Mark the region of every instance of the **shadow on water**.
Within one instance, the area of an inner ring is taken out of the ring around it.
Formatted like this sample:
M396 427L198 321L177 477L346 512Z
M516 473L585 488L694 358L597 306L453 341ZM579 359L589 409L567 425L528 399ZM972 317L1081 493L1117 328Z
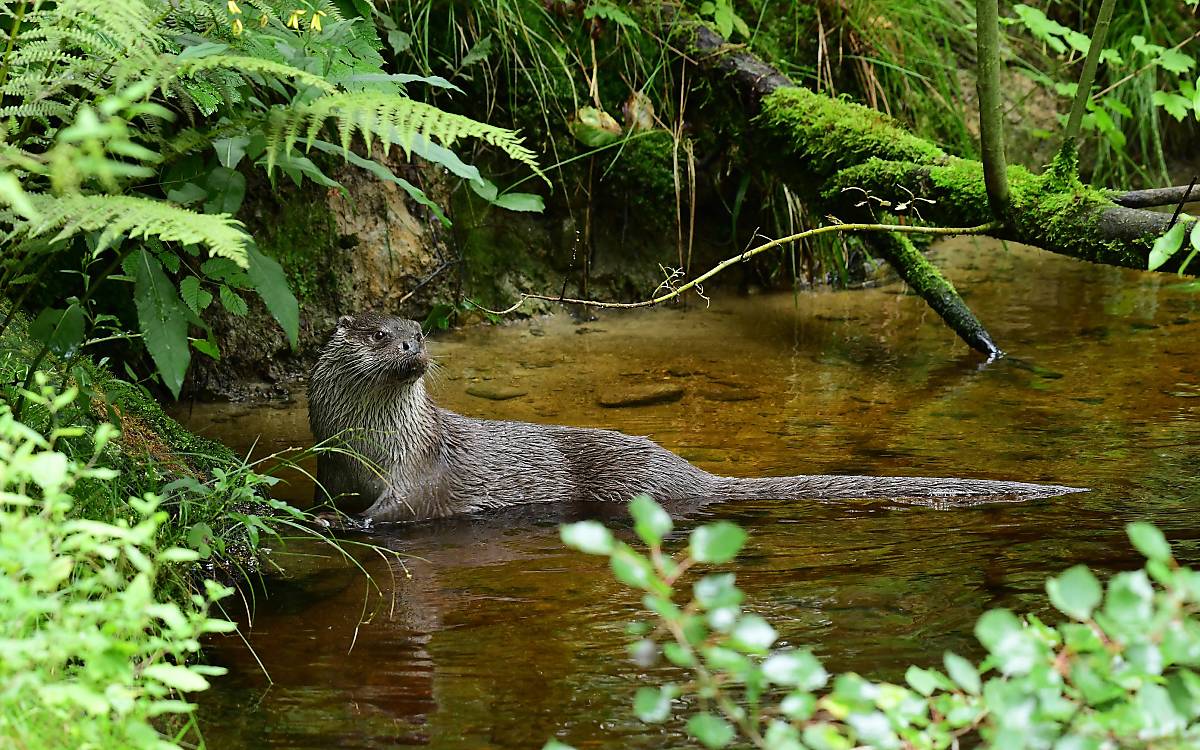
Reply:
M908 663L936 663L945 649L977 654L970 629L981 612L996 605L1045 613L1043 578L1079 561L1108 572L1137 564L1121 526L1136 517L1160 524L1188 561L1197 560L1200 435L1200 298L1173 278L1097 267L1023 249L967 240L941 245L941 263L1011 356L985 367L898 283L871 290L716 299L711 310L657 310L576 324L564 316L448 334L434 344L446 369L434 391L441 404L472 416L606 427L648 436L711 471L735 476L828 473L955 475L1084 485L1093 492L1031 503L991 505L947 511L880 503L739 503L697 508L677 521L677 541L699 522L722 517L747 527L751 538L735 569L752 608L774 623L786 644L811 644L831 668L896 680ZM273 684L237 638L214 639L207 653L231 670L201 702L201 720L210 746L223 748L538 747L551 735L588 748L659 747L681 739L680 726L646 727L631 717L630 702L638 685L671 677L667 667L643 670L625 659L624 623L638 616L638 598L613 582L603 561L564 550L556 526L579 517L600 517L632 537L622 508L523 508L491 516L377 530L364 538L403 554L402 561L359 554L374 583L318 546L298 541L276 555L287 574L260 595L250 640ZM290 404L184 406L181 416L194 428L258 456L309 443L303 396ZM602 409L597 402L651 386L682 391L675 401L637 408ZM311 484L295 471L279 495L300 502L311 496Z

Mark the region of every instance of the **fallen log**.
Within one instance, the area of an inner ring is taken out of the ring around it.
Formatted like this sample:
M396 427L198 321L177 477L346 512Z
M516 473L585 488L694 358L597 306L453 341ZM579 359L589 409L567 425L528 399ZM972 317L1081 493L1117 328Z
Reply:
M688 52L702 67L731 86L744 105L759 151L770 156L769 167L822 212L860 222L871 206L885 206L890 213L909 216L924 223L967 226L992 222L982 163L948 154L931 142L912 134L893 118L867 107L800 88L784 75L740 46L735 46L707 27L696 25ZM1130 194L1114 203L1114 193L1086 186L1080 181L1073 151L1068 148L1040 175L1019 166L1008 166L1009 199L991 236L1032 245L1059 254L1103 264L1146 269L1152 245L1168 229L1173 216L1130 206L1149 204ZM914 287L970 346L987 354L990 338L948 283L932 285L929 291ZM887 260L910 268L897 268L903 278L915 274L913 254L893 242L893 252L877 242ZM1188 254L1181 251L1157 270L1175 273ZM1191 264L1185 273L1200 274L1200 264Z

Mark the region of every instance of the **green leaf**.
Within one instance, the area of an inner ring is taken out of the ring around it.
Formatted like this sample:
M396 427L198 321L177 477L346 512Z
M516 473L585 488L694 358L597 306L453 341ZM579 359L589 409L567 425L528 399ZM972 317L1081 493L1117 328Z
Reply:
M1171 92L1155 91L1152 95L1152 102L1156 105L1161 107L1170 115L1178 121L1183 121L1192 109L1192 103L1190 99L1179 94Z
M1109 582L1103 613L1114 621L1130 628L1145 628L1153 612L1153 587L1145 572L1139 570L1117 574Z
M1179 74L1183 74L1195 66L1196 62L1194 58L1177 49L1166 49L1161 53L1157 59L1157 64L1164 69L1173 73Z
M462 60L459 67L465 68L485 60L490 55L492 48L492 38L491 34L487 34L474 43L468 53Z
M659 546L663 539L673 528L672 520L667 512L646 494L639 494L630 502L629 511L635 522L635 530L639 537L649 546Z
M25 219L31 222L41 221L41 214L34 206L23 189L17 176L10 172L6 171L0 174L0 202L10 206Z
M219 297L222 304L228 312L238 317L244 317L248 311L248 305L240 296L226 285L221 285L219 289Z
M262 253L253 242L247 246L249 265L247 273L254 287L267 308L283 329L292 347L296 348L298 341L299 313L298 302L291 290L286 275L278 262Z
M71 304L67 309L45 308L28 328L31 337L47 346L48 350L55 355L64 358L72 356L83 342L85 334L85 321L82 309L76 304Z
M416 134L406 147L422 158L444 167L457 176L469 181L474 181L483 179L477 168L462 161L460 157L450 149L435 143L422 135Z
M943 662L949 676L956 683L966 692L973 695L978 695L981 688L981 681L979 673L975 666L968 660L952 652L947 651L944 655Z
M762 664L763 673L774 684L793 686L805 691L811 691L824 687L830 676L817 658L808 650L784 652L772 654Z
M588 19L597 17L615 22L619 25L634 31L640 31L640 26L633 18L611 3L602 0L598 2L592 2L588 4L584 12L584 17Z
M208 198L204 205L205 213L234 215L240 208L244 199L246 186L245 178L241 173L225 167L215 167L209 174L205 182L205 188Z
M387 31L387 35L388 43L394 53L398 55L403 53L409 49L411 45L411 36L407 33L397 29Z
M1026 632L1020 620L1008 609L994 609L981 616L975 627L975 633L980 642L986 647L998 665L1005 674L1024 674L1032 668L1037 656L1037 646Z
M202 676L184 666L158 663L145 668L143 675L156 680L169 687L183 691L199 691L206 690L209 686L208 681Z
M143 341L168 389L177 399L190 361L190 351L187 338L187 312L174 286L166 276L158 260L143 248L132 253L126 258L125 269L135 280L134 297Z
M517 212L525 212L540 213L544 211L544 203L541 196L531 193L505 193L498 196L492 203L498 207Z
M199 278L189 275L181 280L179 286L180 296L185 303L197 316L213 302L213 295L202 287Z
M1149 560L1165 563L1169 561L1172 555L1170 546L1162 532L1152 525L1144 522L1133 522L1126 525L1126 531L1134 547Z
M191 342L192 347L214 360L220 361L220 353L219 348L214 342L203 339L192 339Z
M934 672L930 670L923 669L914 665L910 665L907 670L905 676L905 680L915 691L924 696L929 697L939 686L940 682Z
M623 136L621 127L612 116L602 110L592 107L583 107L577 111L568 124L569 131L576 139L585 145L594 148L605 146L616 142Z
M245 154L246 148L250 142L250 136L235 136L216 140L212 144L221 166L230 169L235 169Z
M778 635L776 630L762 617L752 614L747 614L739 619L730 634L730 645L741 650L752 653L765 653L774 643Z
M602 524L596 521L582 521L577 523L567 524L560 527L560 536L563 543L567 546L588 554L605 555L613 554L614 542L611 532Z
M671 702L677 693L676 687L670 683L657 688L647 687L642 687L637 690L634 701L634 712L641 721L648 723L660 723L666 721L671 715Z
M1165 234L1155 240L1149 256L1148 270L1156 270L1164 264L1182 247L1185 235L1186 223L1178 220Z
M699 562L722 564L734 558L743 545L747 537L746 532L736 525L725 520L695 528L691 534L689 546L691 557Z
M660 582L649 560L626 545L621 544L614 547L610 560L610 566L616 578L627 585L646 590L651 590L665 594L665 585Z
M1069 569L1059 576L1046 580L1046 589L1052 604L1063 613L1078 620L1087 620L1102 600L1102 586L1086 566L1079 565Z
M707 609L722 607L736 607L743 601L743 593L735 586L735 573L723 573L721 574L712 574L699 579L693 586L694 597L701 606Z
M734 739L735 733L734 729L725 719L706 711L692 716L687 723L687 732L706 747L714 750L724 747Z
M714 21L720 34L727 40L731 37L733 31L734 17L734 12L731 0L715 0Z

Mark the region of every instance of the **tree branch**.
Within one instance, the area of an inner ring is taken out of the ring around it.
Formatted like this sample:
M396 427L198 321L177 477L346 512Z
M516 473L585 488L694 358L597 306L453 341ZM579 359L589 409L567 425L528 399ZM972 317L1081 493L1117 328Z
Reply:
M1114 203L1129 208L1146 208L1187 203L1190 200L1200 200L1200 191L1193 190L1198 180L1194 177L1189 185L1185 185L1130 191L1113 195L1112 199Z
M906 234L945 235L975 235L988 233L998 228L994 222L972 227L939 227L893 224L845 223L825 225L769 241L724 260L703 274L679 286L670 286L668 291L643 301L628 303L608 302L533 293L522 293L516 303L502 310L492 310L467 299L472 306L490 314L505 315L517 311L529 300L536 300L614 309L630 309L654 306L679 297L684 293L698 287L731 266L741 263L768 250L811 237L832 232L863 232L888 233L898 238ZM949 291L963 308L962 302L949 284L942 279ZM917 253L924 262L929 262ZM994 353L1000 351L993 346Z

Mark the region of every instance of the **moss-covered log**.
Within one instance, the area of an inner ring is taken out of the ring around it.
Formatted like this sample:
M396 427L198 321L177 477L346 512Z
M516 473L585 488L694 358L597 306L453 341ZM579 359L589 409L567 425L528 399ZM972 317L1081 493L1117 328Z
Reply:
M746 111L753 114L755 146L771 156L771 165L800 192L833 214L852 213L868 192L871 203L902 214L901 207L919 206L921 218L930 223L967 226L987 223L991 218L981 163L951 156L935 145L914 135L893 119L867 107L795 87L790 80L739 47L731 47L712 30L699 26L692 42L693 52L710 70L725 77L747 104ZM1011 200L994 236L1033 245L1049 251L1099 263L1145 269L1153 242L1167 230L1172 215L1116 205L1110 193L1082 185L1072 157L1065 157L1041 175L1014 165L1007 169ZM1187 253L1180 253L1158 270L1176 271ZM1200 273L1200 266L1192 264L1187 273Z

